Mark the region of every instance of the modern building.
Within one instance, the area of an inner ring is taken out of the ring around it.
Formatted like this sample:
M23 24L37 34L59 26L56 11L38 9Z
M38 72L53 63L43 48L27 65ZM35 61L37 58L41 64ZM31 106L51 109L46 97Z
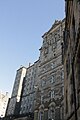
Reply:
M17 70L16 76L14 84L12 93L8 106L6 116L12 116L17 115L19 111L18 112L20 105L21 94L22 92L23 83L26 73L26 68L21 66L20 69Z
M65 28L64 37L64 45L63 43L64 51L63 49L64 53L64 59L63 57L64 65L64 86L65 90L64 95L64 106L65 110L64 108L65 114L65 120L80 120L80 0L66 0L65 3L66 7L65 12L66 10Z
M30 116L33 120L34 108L34 103L35 95L34 84L38 82L35 81L39 79L37 79L38 73L37 75L38 71L38 61L36 61L33 65L29 65L29 67L28 68L22 67L20 67L17 71L17 72L13 88L12 95L9 102L6 114L6 118L5 118L6 120L13 119L22 119L24 120L29 118Z
M26 120L30 117L33 120L33 116L34 118L34 120L46 120L50 119L59 120L63 120L64 118L64 71L62 63L62 49L63 37L63 33L65 26L65 20L60 21L56 20L53 25L49 31L45 33L42 37L43 39L43 43L41 48L40 49L40 56L38 60L34 64L29 66L28 68L22 67L18 70L17 69L17 74L16 76L12 94L8 107L7 114L7 116L14 117L18 117L19 120Z
M36 98L35 107L34 116L34 120L46 120L50 119L59 120L63 120L64 118L64 99L64 72L62 62L62 51L63 33L65 25L65 20L59 21L57 19L49 31L45 33L42 37L43 39L43 43L41 48L40 49L40 56L38 80L39 80L36 89Z
M0 118L4 117L5 115L8 102L9 96L7 91L6 94L3 94L1 91L0 94Z

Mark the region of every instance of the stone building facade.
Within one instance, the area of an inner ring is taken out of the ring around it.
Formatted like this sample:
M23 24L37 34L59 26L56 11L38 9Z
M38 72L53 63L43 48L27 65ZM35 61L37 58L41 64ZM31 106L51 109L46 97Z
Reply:
M63 57L64 65L64 86L65 90L64 95L64 106L65 110L64 108L65 114L65 120L80 120L80 1L78 0L66 0L65 2L66 6L66 10L65 8L66 14L65 26L64 41L64 46L63 44L64 48L64 59Z
M34 116L34 120L46 120L50 119L59 120L63 120L64 118L63 112L64 110L63 100L64 90L64 72L62 62L62 45L61 45L63 41L63 33L65 25L65 20L61 21L55 21L55 22L49 31L45 33L42 37L43 39L43 43L41 48L40 49L40 58L39 69L38 80L39 80L37 85L36 92L36 96L37 96L36 100Z
M35 63L27 68L26 76L25 77L23 91L21 101L20 114L34 113L34 106L35 94L35 90L34 86L37 82L38 78L38 67L39 61L36 61Z
M59 21L57 19L49 31L45 33L42 37L43 39L43 43L40 49L40 56L38 60L32 65L27 68L25 68L23 67L18 70L17 73L13 89L12 96L10 100L7 112L7 116L13 115L14 116L16 115L20 117L20 116L25 118L23 118L17 118L20 119L27 119L31 116L33 120L33 114L34 116L34 120L46 120L50 119L59 120L63 120L64 118L64 102L63 104L64 98L64 71L62 63L62 47L63 37L63 33L65 26L65 20ZM20 75L19 79L17 79L18 74L20 74ZM25 117L28 116L27 118L26 118ZM23 73L24 71L24 75Z
M8 102L9 97L8 92L5 93L7 94L5 94L1 92L0 93L0 118L4 117L5 115Z

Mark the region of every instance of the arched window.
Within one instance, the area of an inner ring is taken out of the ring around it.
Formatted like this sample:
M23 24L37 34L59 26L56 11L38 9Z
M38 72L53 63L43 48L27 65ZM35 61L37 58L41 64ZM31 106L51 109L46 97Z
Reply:
M39 120L44 120L44 105L42 104L39 108Z
M42 109L39 113L39 120L43 120L44 118L44 111Z
M50 105L49 108L48 115L48 119L54 120L55 118L55 110L54 103Z

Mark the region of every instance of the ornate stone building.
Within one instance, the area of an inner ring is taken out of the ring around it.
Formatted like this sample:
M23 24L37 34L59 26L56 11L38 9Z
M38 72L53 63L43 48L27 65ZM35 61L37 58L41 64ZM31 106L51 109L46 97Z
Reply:
M37 96L35 104L34 120L46 120L50 119L59 120L63 120L64 118L63 112L64 110L63 100L64 90L64 72L62 62L62 45L61 45L63 41L63 33L65 25L65 21L64 20L62 21L55 21L55 22L49 31L45 33L42 37L43 39L43 43L41 48L40 49L40 54L39 73L38 77L39 79L36 89L36 96Z
M63 58L64 64L64 89L65 87L64 97L65 105L64 103L65 113L65 120L80 120L80 0L67 0L65 1L66 7L66 16L65 25L64 42L64 60Z
M40 56L38 60L32 65L27 68L25 68L23 67L18 70L17 73L13 89L12 96L10 100L7 112L7 116L12 116L10 115L21 117L19 116L23 117L24 115L24 118L19 118L19 120L22 119L28 119L30 116L33 117L33 112L34 114L34 120L46 120L50 119L59 120L63 120L64 118L64 95L64 72L62 62L62 51L63 33L65 25L65 20L59 21L57 19L49 31L45 33L42 37L43 39L43 43L41 48L40 49ZM23 73L24 71L24 75ZM33 118L31 119L33 120ZM17 77L18 76L20 77Z

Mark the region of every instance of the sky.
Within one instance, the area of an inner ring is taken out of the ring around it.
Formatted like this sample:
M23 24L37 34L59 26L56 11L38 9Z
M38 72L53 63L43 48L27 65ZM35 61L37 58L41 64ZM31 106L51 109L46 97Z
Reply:
M16 70L20 68L21 65L28 67L28 64L31 63L33 64L36 60L38 60L40 54L39 51L40 46L41 48L42 42L42 38L41 36L50 29L55 20L62 20L65 16L65 7L64 0L0 0L0 91L4 92L9 92L9 94L11 94L13 86L14 80L15 80Z

